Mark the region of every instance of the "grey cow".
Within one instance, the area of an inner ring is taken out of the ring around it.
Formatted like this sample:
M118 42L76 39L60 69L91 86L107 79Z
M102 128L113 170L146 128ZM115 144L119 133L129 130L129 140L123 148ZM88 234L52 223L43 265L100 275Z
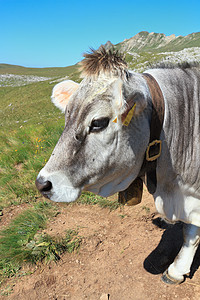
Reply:
M49 160L37 177L36 184L43 195L54 201L63 202L71 202L77 200L82 191L87 190L106 197L126 189L139 175L144 180L145 170L144 161L149 144L153 104L152 94L148 82L144 76L128 70L126 64L118 54L112 51L107 51L102 47L97 50L87 54L82 62L82 73L84 78L80 84L70 81L61 82L54 87L52 97L53 102L65 112L65 128ZM154 165L156 178L152 192L158 212L171 221L184 221L184 242L179 254L163 275L163 280L168 283L178 283L184 281L184 275L189 273L194 256L200 240L200 66L186 66L157 68L146 71L154 80L161 91L164 99L164 118L159 140L161 146Z

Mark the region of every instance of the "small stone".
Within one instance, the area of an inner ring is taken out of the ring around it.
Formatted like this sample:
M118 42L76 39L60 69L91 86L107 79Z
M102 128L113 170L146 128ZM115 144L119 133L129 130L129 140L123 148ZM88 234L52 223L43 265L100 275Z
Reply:
M109 300L109 294L102 294L100 298L100 300Z

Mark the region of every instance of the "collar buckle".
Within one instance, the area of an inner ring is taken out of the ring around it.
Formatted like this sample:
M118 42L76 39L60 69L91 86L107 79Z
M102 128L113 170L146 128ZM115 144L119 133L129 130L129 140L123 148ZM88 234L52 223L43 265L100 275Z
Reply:
M154 140L153 142L149 143L149 144L146 151L146 160L149 161L154 161L158 158L160 157L162 148L162 141L160 140Z

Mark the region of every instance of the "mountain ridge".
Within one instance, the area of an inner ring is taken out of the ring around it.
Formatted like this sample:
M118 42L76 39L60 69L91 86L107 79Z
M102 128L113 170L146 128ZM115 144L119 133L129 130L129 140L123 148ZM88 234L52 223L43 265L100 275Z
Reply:
M185 36L180 36L182 35L176 36L173 34L168 36L162 33L158 33L152 32L150 33L146 31L142 31L138 33L138 34L115 45L113 46L123 52L132 51L136 52L136 53L144 51L156 52L161 51L178 51L182 50L186 48L195 47L200 47L200 32L197 32L189 34Z

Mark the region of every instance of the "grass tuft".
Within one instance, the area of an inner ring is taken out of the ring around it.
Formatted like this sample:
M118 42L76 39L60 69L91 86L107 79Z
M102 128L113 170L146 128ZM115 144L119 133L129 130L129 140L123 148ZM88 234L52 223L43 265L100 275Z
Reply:
M2 280L7 277L12 277L18 273L24 263L35 263L43 261L46 263L50 261L55 261L60 259L60 255L65 252L72 252L80 247L81 238L77 236L78 232L74 230L67 231L65 238L56 238L40 232L45 228L48 218L56 214L55 207L45 201L38 203L32 208L26 210L12 221L8 227L0 232L0 279Z
M74 251L79 249L81 241L81 237L77 237L78 233L77 231L73 230L68 230L65 237L64 238L60 238L52 237L51 236L44 233L40 233L35 235L33 239L28 243L25 246L24 251L27 251L29 255L27 260L28 260L33 263L35 263L43 261L47 263L51 261L58 261L63 253L66 252L72 253Z

